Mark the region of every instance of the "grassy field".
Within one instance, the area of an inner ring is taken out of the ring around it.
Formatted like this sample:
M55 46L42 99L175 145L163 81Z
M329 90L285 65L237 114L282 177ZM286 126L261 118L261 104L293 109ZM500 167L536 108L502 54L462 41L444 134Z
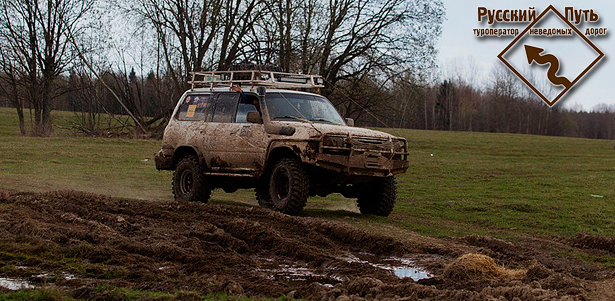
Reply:
M304 215L340 220L365 228L388 226L416 231L430 236L455 236L474 234L504 237L526 234L549 234L566 236L581 233L609 236L615 235L615 150L613 141L505 134L400 130L385 130L406 137L410 146L410 170L399 178L398 203L392 215L388 218L366 217L359 215L353 200L347 200L338 195L310 199ZM0 112L0 180L2 188L29 191L38 191L72 189L126 198L162 200L171 198L171 172L160 172L155 169L153 155L160 147L159 140L85 138L61 129L51 138L22 137L18 135L17 119L14 110L2 108ZM237 203L255 205L252 191L242 191L232 194L216 191L211 202L224 203ZM54 122L60 125L75 117L70 113L54 111Z
M19 136L17 117L15 111L3 108L0 112L0 151L3 155L0 159L0 182L4 188L29 191L63 190L68 189L85 191L121 197L145 199L163 199L171 197L170 189L165 189L170 183L169 174L156 171L153 159L155 153L160 147L160 141L136 139L105 139L82 137L67 130L57 129L55 135L47 138ZM65 126L76 116L68 112L53 112L54 123Z

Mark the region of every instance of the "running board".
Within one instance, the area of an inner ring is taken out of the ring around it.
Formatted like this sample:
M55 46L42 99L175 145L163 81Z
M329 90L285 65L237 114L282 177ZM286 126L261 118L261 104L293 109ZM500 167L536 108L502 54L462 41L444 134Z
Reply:
M202 173L206 176L213 176L232 177L238 177L253 178L256 177L252 174L248 174L230 173L225 173L207 172Z

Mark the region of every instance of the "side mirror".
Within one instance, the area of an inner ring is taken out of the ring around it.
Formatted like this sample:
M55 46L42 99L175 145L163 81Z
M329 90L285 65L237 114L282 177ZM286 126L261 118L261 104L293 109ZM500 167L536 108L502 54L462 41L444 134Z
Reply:
M251 112L247 112L247 114L246 118L247 122L252 123L259 124L263 124L263 120L260 114L261 113L259 113L255 111L249 111Z
M354 125L354 120L351 118L345 118L345 121L348 126L353 127Z

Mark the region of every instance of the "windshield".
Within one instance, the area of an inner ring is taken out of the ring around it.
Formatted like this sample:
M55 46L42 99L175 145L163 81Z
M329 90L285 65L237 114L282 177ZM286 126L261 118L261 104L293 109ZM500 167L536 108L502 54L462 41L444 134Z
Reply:
M345 125L345 122L330 102L326 98L316 95L310 95L294 93L289 93L271 92L266 95L265 100L267 109L272 120L294 120L306 122L328 123L332 124Z

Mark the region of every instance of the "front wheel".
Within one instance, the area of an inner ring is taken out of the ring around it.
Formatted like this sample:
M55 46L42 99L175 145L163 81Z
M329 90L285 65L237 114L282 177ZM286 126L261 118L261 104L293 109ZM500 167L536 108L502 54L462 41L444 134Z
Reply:
M271 207L275 210L286 214L295 215L302 211L307 202L309 190L309 177L299 161L289 158L285 158L277 162L272 171L269 183L269 192Z
M173 176L173 193L176 200L187 201L198 201L206 203L211 196L212 189L211 189L204 176L200 167L198 159L196 156L185 156L180 160L175 169Z
M390 177L379 178L369 182L362 191L357 200L357 204L361 213L364 214L369 214L381 216L388 216L393 210L396 200L396 181L394 177L390 176Z
M257 202L258 202L259 206L266 208L272 208L272 203L269 188L268 183L258 183L255 189L255 193Z

